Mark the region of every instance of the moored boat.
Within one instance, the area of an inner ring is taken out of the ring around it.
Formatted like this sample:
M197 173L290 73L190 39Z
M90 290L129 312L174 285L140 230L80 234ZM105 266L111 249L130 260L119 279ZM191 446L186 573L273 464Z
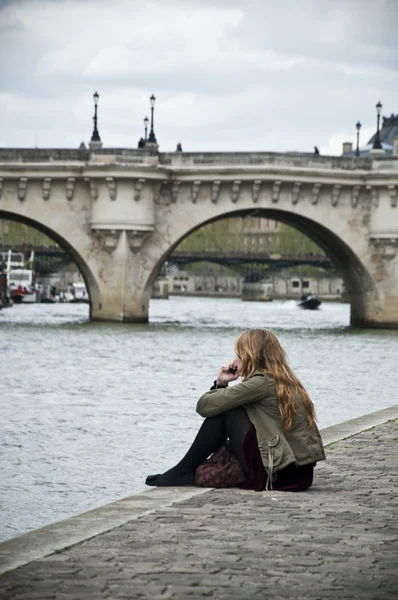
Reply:
M40 298L40 303L52 304L60 301L60 297L56 294L56 290L55 286L49 285L39 285L39 290L38 290Z
M71 288L72 298L68 302L77 303L89 303L89 296L85 284L82 282L76 282L72 284Z
M14 304L25 304L38 302L38 293L35 275L32 268L34 257L33 250L29 259L25 262L23 253L16 253L8 250L6 274L8 281L9 291L10 297Z

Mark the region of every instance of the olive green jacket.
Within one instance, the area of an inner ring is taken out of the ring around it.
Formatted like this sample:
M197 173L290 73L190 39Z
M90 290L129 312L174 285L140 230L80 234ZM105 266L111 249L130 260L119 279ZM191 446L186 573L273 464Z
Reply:
M262 461L267 472L270 485L275 478L274 474L293 462L300 466L326 459L320 434L316 425L309 429L304 403L300 394L294 393L294 404L296 412L293 418L293 423L290 431L285 431L282 426L279 408L277 403L274 379L264 372L257 371L243 382L231 387L222 387L208 391L199 399L196 409L199 415L203 417L211 417L227 411L237 407L244 407L251 422L255 428Z

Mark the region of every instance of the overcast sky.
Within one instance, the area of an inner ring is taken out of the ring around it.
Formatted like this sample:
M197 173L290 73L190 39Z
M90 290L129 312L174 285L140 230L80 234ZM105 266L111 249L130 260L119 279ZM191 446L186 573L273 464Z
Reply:
M99 91L99 130L104 146L135 147L144 130L143 117L150 116L149 95L156 94L155 131L161 151L174 151L177 142L181 142L185 151L312 151L315 144L323 154L340 154L343 141L355 141L355 122L362 122L361 141L365 145L376 126L375 104L381 100L384 115L398 112L398 0L0 0L0 147L78 147L81 141L88 142L92 134L93 92Z

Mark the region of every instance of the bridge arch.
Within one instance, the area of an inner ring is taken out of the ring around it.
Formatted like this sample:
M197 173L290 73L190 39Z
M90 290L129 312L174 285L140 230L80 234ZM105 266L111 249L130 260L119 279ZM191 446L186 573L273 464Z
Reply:
M350 243L324 224L305 216L286 210L261 207L248 209L239 207L199 221L189 229L184 229L184 222L180 220L180 227L176 228L174 236L167 248L163 248L163 252L154 265L153 269L148 278L145 288L145 295L149 296L154 282L160 270L161 266L183 240L194 232L211 223L228 218L250 216L262 217L283 223L296 229L305 235L320 247L335 265L344 282L346 292L351 308L351 324L357 326L363 325L366 319L366 308L370 300L374 304L379 302L377 289L371 275L361 259L354 251Z
M4 219L21 223L33 228L48 236L67 252L72 258L79 270L85 283L90 300L90 319L92 314L93 303L101 305L101 292L97 282L95 276L87 262L77 248L68 241L61 232L57 231L54 227L50 227L42 222L25 215L4 210L0 210L0 219Z

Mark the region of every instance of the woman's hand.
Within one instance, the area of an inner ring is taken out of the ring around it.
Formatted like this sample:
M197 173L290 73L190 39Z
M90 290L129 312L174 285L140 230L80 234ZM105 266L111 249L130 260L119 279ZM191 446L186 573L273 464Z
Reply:
M230 382L236 380L239 376L237 370L236 361L234 360L227 364L221 366L216 379L216 384L220 386L225 386Z

